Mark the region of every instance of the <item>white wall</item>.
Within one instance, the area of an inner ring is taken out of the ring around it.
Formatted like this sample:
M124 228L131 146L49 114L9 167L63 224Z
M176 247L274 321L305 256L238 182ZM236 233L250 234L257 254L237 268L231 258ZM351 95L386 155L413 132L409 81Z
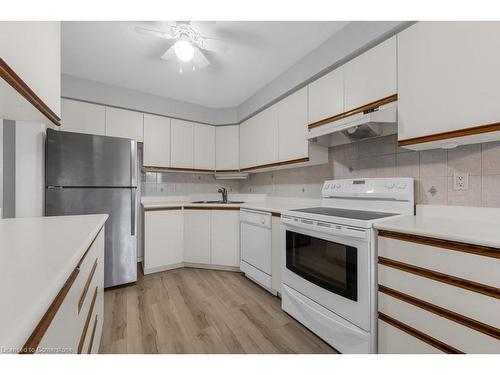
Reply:
M215 109L176 100L153 95L129 89L118 87L65 74L62 74L62 96L66 98L76 99L85 101L134 110L181 119L210 124L214 125L227 124L233 124L238 122L236 108L220 109Z
M60 116L61 77L60 70L60 22L0 22L0 56L20 77L56 114ZM50 124L50 121L46 118L25 99L3 80L0 79L0 118Z

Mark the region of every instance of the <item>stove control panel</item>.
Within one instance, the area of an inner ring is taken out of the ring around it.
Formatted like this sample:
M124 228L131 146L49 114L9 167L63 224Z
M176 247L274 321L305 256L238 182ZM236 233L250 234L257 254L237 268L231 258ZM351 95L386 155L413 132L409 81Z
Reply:
M413 200L413 178L368 178L364 179L353 179L333 180L325 181L322 190L322 198L361 198L384 199L408 201Z

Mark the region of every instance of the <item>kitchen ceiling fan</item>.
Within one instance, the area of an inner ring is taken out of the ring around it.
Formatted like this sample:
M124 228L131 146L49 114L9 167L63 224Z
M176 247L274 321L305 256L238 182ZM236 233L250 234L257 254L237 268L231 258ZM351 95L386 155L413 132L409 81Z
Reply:
M166 30L158 30L137 26L134 28L138 33L146 35L153 36L163 39L175 41L173 45L161 56L161 59L168 60L178 59L180 63L180 71L182 74L182 65L192 63L192 70L205 68L211 63L205 53L207 51L217 53L223 53L227 48L225 43L220 40L202 35L201 31L210 29L215 26L215 22L205 21L180 21L178 22L166 22Z

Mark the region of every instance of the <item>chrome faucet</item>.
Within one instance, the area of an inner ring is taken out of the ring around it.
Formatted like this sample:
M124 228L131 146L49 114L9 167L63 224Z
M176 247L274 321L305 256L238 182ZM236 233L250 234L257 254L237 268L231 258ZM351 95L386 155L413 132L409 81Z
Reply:
M222 187L218 189L218 193L221 193L222 195L222 203L227 203L228 201L227 189L224 187Z

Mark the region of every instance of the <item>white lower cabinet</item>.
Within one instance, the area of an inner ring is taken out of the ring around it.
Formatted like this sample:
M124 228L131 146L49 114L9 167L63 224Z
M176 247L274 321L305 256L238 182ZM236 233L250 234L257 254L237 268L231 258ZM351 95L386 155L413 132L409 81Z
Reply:
M211 221L211 263L215 265L239 267L240 261L240 247L239 210L212 210Z
M378 253L379 257L378 274L378 352L391 354L400 353L483 353L500 353L500 342L493 331L500 326L500 303L496 296L487 291L497 289L500 285L500 260L489 254L488 250L470 244L454 242L408 234L380 231L378 239Z
M282 280L281 276L282 266L282 261L284 261L284 255L286 242L285 235L286 231L284 226L279 215L272 215L272 235L271 233L272 240L272 289L281 294L281 290Z
M50 353L63 354L68 353L77 354L93 354L98 352L100 344L104 314L103 308L104 282L104 227L99 233L73 273L74 279L67 292L53 319L47 322L48 326L38 345L29 346L36 349L39 354ZM43 327L45 316L39 326ZM65 291L65 285L61 291Z
M168 208L145 210L144 215L144 273L147 274L185 266L196 265L233 270L239 269L240 259L240 240L239 209L229 208L202 209L177 207L173 209Z
M210 248L211 226L211 210L184 209L184 262L189 263L210 264Z
M181 266L183 262L184 222L182 209L180 207L175 209L168 209L152 211L145 211L144 218L144 273L147 274Z

